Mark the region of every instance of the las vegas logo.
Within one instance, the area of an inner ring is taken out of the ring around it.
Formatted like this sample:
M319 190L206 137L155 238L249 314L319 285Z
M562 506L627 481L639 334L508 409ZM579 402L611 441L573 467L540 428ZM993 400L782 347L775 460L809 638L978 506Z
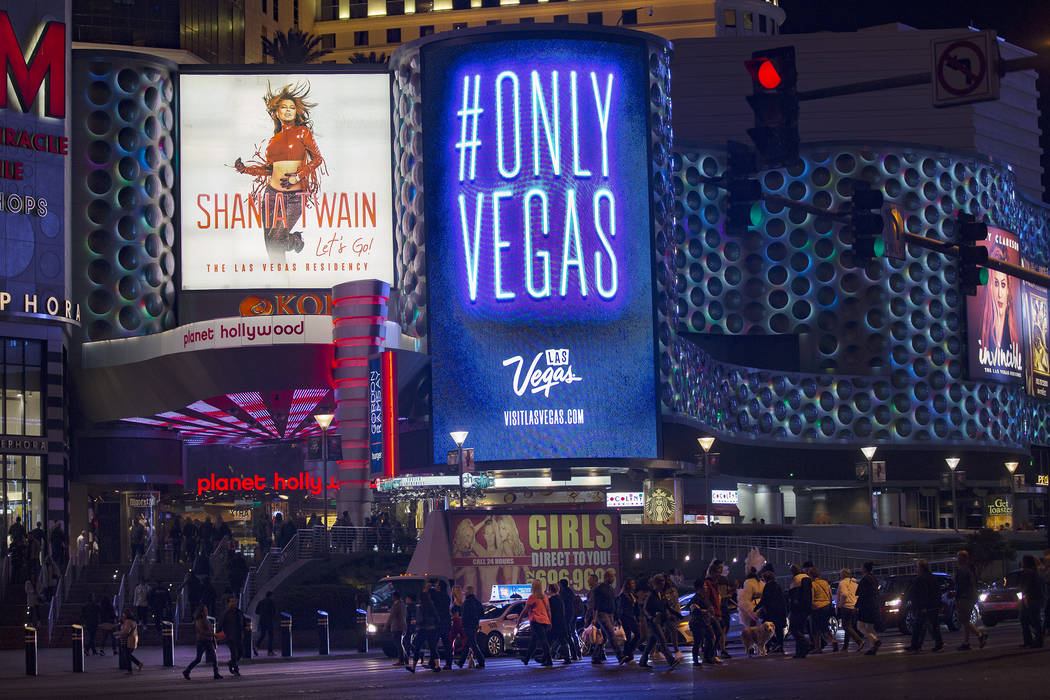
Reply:
M555 386L583 381L581 377L575 375L569 360L569 349L548 349L537 354L523 374L524 358L519 355L503 360L503 367L514 366L513 388L516 395L521 396L528 390L533 394L542 393L549 398L550 390ZM545 358L546 366L540 369L540 360Z

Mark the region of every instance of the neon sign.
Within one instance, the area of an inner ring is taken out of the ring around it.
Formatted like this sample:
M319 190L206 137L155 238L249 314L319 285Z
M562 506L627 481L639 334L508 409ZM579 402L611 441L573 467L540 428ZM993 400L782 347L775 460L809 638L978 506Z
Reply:
M450 425L469 426L477 461L563 457L656 457L656 434L648 132L648 84L644 43L583 33L577 37L496 33L468 45L438 41L422 46L426 215L431 349L433 373L434 462L443 462ZM615 380L617 396L612 401L600 388Z

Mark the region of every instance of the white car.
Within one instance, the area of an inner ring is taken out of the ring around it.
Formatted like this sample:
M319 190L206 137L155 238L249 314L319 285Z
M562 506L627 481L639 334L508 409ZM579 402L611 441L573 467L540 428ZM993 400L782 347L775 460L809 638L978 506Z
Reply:
M501 656L511 645L520 616L525 606L525 600L513 600L502 602L491 602L484 606L479 624L479 642L488 657Z

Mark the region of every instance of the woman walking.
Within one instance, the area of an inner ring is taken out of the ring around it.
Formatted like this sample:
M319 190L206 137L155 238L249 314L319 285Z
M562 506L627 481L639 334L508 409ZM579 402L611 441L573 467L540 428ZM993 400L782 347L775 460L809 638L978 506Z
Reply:
M630 663L634 661L634 652L639 642L639 628L638 624L639 606L635 592L636 580L628 578L624 582L617 600L617 616L625 635L623 653Z
M984 648L988 638L987 633L982 633L973 622L972 615L977 599L976 571L970 561L968 550L960 550L957 554L957 567L955 577L956 605L959 619L963 629L963 641L957 650L962 651L970 650L969 640L971 632L977 637L979 648Z
M213 679L223 679L218 670L217 659L215 647L215 635L212 622L208 618L208 608L204 605L199 605L194 617L194 624L197 641L196 648L196 657L183 672L184 677L189 680L192 669L200 663L203 657L213 668Z
M138 642L138 624L130 608L123 610L121 627L117 635L123 642L122 647L124 658L127 668L126 675L132 675L132 663L136 664L140 673L143 668L143 664L135 657L133 652L137 648Z
M879 620L878 583L872 573L874 562L868 561L862 565L863 575L857 587L857 617L859 629L863 637L858 648L858 652L862 650L870 638L872 647L864 654L874 656L881 645L881 640L875 635L875 626Z
M531 632L530 644L526 653L522 660L524 665L528 665L539 643L543 654L541 665L551 667L553 663L548 633L551 628L550 606L543 591L543 583L538 580L533 580L531 587L532 592L527 600L520 619L528 618L530 622Z

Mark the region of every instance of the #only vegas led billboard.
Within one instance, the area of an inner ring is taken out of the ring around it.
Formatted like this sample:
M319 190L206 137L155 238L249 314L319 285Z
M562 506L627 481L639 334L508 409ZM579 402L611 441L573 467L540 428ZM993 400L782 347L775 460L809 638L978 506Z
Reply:
M186 290L324 288L355 279L392 280L392 234L389 77L383 73L331 74L238 74L186 73L180 79L181 281Z
M426 214L435 464L445 462L452 430L467 430L478 462L561 458L656 458L658 435L655 387L653 284L647 117L648 95L645 43L631 38L578 38L568 34L496 35L473 34L470 43L445 40L422 45Z

